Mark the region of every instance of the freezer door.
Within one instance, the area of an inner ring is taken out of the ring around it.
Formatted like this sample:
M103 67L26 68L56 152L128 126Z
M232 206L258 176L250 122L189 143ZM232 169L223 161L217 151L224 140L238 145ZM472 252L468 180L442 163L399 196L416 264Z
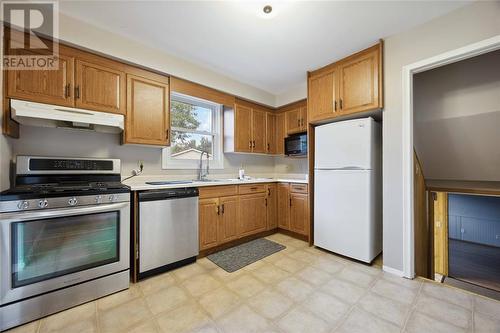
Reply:
M375 131L375 123L372 118L364 118L333 123L317 127L315 131L315 169L374 169L373 151L378 141L374 137Z
M382 251L381 204L378 182L374 172L367 170L315 170L314 204L314 245L342 255L366 262L370 262Z

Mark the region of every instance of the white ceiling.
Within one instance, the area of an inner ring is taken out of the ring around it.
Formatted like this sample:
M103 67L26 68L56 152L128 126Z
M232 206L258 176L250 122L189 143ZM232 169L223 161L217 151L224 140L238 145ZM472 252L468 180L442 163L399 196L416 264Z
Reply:
M395 34L451 11L467 3L459 1L285 1L68 1L60 2L60 10L66 14L104 29L136 40L220 73L242 82L278 95L304 83L306 78L306 71L315 69L375 43L379 39ZM273 18L263 18L261 14L263 5L268 3L273 6Z

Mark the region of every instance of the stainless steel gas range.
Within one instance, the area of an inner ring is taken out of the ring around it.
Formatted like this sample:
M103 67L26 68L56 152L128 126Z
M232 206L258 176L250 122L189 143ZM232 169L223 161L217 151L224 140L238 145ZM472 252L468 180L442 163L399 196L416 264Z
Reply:
M120 160L110 159L65 158L17 156L15 186L9 190L0 193L0 331L97 298L129 287L130 190L120 183Z

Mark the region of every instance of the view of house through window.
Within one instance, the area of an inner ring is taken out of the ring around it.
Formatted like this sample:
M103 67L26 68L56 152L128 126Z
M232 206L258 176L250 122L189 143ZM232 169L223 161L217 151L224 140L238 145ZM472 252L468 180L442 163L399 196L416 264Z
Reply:
M222 158L221 139L221 106L217 104L192 97L175 93L171 94L171 125L172 137L170 147L164 150L164 164L166 164L166 168L185 167L189 168L198 166L195 162L199 162L200 156L203 152L208 153L209 158L212 163L210 167L217 167ZM206 154L202 158L206 160Z

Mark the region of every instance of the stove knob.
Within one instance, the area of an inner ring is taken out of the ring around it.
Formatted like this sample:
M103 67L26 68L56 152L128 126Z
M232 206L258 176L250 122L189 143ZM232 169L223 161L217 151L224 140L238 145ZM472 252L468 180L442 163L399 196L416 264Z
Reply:
M39 200L38 205L39 208L43 208L42 209L47 207L48 205L48 201L45 199L41 199L43 200Z
M17 209L23 210L29 208L29 202L27 201L20 201L17 206L19 208Z
M74 206L77 205L78 201L77 201L76 197L72 197L68 199L68 203L70 206Z
M102 203L102 197L101 195L97 195L95 198L95 202L98 204Z
M116 195L111 194L110 196L109 194L109 198L108 198L110 202L112 202L116 200L117 199Z

